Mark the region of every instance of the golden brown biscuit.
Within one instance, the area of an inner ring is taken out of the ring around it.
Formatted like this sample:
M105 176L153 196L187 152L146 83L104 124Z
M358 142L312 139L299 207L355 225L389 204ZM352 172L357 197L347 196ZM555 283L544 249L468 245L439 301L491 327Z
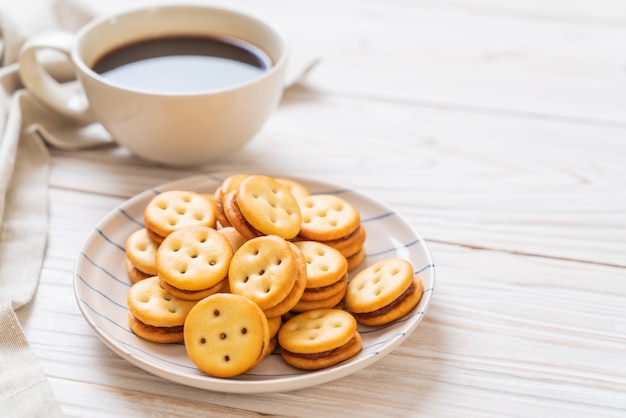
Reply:
M167 236L157 250L156 263L158 273L160 278L169 285L192 294L214 288L216 293L221 287L220 283L226 278L233 253L231 245L225 237L212 228L201 226L191 226L176 230ZM199 293L198 299L206 296L206 294Z
M281 348L281 356L289 364L300 369L315 370L332 366L357 354L361 349L362 345L360 335L357 329L357 322L349 313L336 309L317 309L294 316L281 326L278 336L278 341Z
M423 285L419 276L413 273L413 268L410 262L403 259L396 258L381 261L362 270L352 278L348 286L345 301L346 307L354 316L359 323L372 326L385 324L400 318L413 309L421 298L423 291Z
M242 181L250 175L241 173L243 174L237 174L227 177L220 185L214 193L214 199L216 210L216 216L217 220L222 227L231 226L230 222L224 213L224 209L223 205L225 196L230 192L237 189Z
M294 255L297 271L294 273L296 277L295 282L290 293L279 303L271 307L264 310L265 315L269 318L279 317L292 309L300 300L305 290L306 284L307 284L306 263L304 256L298 247L291 243L289 243L290 246Z
M159 237L166 237L175 230L188 226L193 226L198 225L202 226L215 227L216 220L214 206L205 198L196 192L181 190L172 190L163 192L155 196L146 206L144 210L144 219L145 227Z
M281 302L292 292L299 273L297 260L289 242L278 236L269 235L255 238L246 242L237 250L232 258L228 274L229 285L231 293L247 297L254 302L263 310L274 307Z
M259 175L250 175L242 181L233 200L245 220L254 230L263 235L275 235L287 239L294 238L300 230L301 220L300 208L297 201L288 188L271 177ZM233 223L234 228L238 226Z
M347 271L347 260L339 251L322 243L315 241L298 241L294 243L302 252L306 260L307 276L307 289L318 288L334 284L343 278Z
M305 256L307 269L307 286L299 302L291 309L295 312L302 312L313 309L334 307L342 299L346 289L348 277L347 271L348 265L346 258L337 250L322 243L315 241L300 241L293 244L300 248Z
M130 234L125 245L126 256L136 268L147 275L152 276L157 274L156 265L156 252L158 248L158 244L153 241L149 236L147 231L144 227Z
M183 341L183 327L186 317L196 302L181 300L167 293L159 284L158 276L154 276L140 281L130 287L127 297L127 303L129 310L128 322L131 330L140 337L150 341L164 343L179 342Z
M269 342L269 328L267 319L259 307L247 298L242 296L225 293L217 293L202 300L190 311L185 322L184 335L185 346L188 354L193 363L202 371L211 376L223 378L230 378L246 372L256 366L267 353Z
M248 240L265 235L252 227L247 221L239 209L237 201L238 190L233 190L223 196L222 202L224 214L228 221L230 226L234 228L245 240Z
M184 338L183 333L183 326L169 327L157 327L146 324L140 321L129 311L127 315L127 320L130 330L139 337L152 342L164 344L182 342Z
M360 224L360 215L357 209L351 204L345 200L335 195L323 194L307 196L298 201L300 208L302 219L302 223L300 231L300 235L305 238L317 241L327 241L339 239L347 236L356 230Z

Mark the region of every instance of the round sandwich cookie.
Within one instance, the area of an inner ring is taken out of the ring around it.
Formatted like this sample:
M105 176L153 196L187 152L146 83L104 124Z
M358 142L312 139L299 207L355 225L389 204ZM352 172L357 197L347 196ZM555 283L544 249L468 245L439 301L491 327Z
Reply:
M264 235L275 235L287 239L294 238L300 230L301 220L300 208L296 199L291 192L288 187L271 177L260 175L250 175L243 180L237 189L230 192L224 196L223 204L224 212L231 225L241 233L245 238L249 239Z
M346 258L337 250L322 243L315 241L298 241L294 243L302 252L306 260L307 278L307 285L301 299L303 301L321 300L326 299L344 290L347 283L347 272L348 264Z
M155 196L146 206L144 210L144 224L151 238L159 243L172 232L176 230L184 227L197 225L211 227L215 227L216 223L216 219L214 205L207 199L194 191L176 190L162 192Z
M254 229L246 220L239 209L237 201L238 190L233 190L224 195L222 202L222 208L229 226L233 227L246 241L263 235L262 233Z
M128 323L131 330L141 338L158 343L169 343L182 342L184 337L183 330L186 317L197 302L178 299L165 291L159 284L159 279L156 275L131 285L127 295L128 315Z
M386 324L400 318L412 310L418 303L422 296L423 290L423 284L418 275L414 274L411 263L403 259L395 258L381 261L362 270L350 280L345 298L345 307L356 319L361 324L373 326Z
M354 206L345 200L335 195L325 194L318 194L303 198L298 201L302 218L302 224L300 230L300 236L310 240L319 241L326 241L335 240L346 237L355 232L360 225L360 214Z
M157 250L156 263L158 274L166 290L180 298L191 300L198 300L217 292L224 286L233 254L232 247L226 237L210 227L198 226L191 226L176 230L166 237Z
M283 324L278 333L278 341L282 358L289 364L297 368L308 370L317 370L332 366L357 354L362 349L362 340L357 328L357 323L353 316L343 310L335 309L315 309L294 316Z
M286 300L290 301L295 304L303 292L306 281L306 267L301 267L303 261L293 249L294 245L278 236L269 235L259 237L246 241L233 255L228 273L229 288L231 293L246 297L253 301L264 311L274 308ZM281 315L281 313L270 313L268 317ZM286 304L286 311L290 310ZM294 287L297 291L294 296Z
M220 225L223 227L231 226L230 222L224 212L224 207L223 205L224 197L230 192L237 189L241 183L249 174L241 173L232 175L223 180L219 187L216 190L214 194L214 199L216 210L216 218Z
M347 287L348 275L347 271L348 265L346 258L337 250L322 243L315 241L299 241L293 244L300 248L305 256L307 269L307 287L299 301L291 310L295 313L300 313L321 308L332 308L337 306L342 300L345 294Z
M253 368L264 358L268 349L270 334L268 322L260 307L246 297L227 293L217 293L199 301L189 313L185 321L184 334L184 340L187 353L192 362L203 372L213 377L226 378L234 377Z
M298 247L296 247L293 243L289 242L292 252L294 256L297 270L294 274L296 275L295 282L289 294L279 303L264 310L265 315L269 318L281 317L284 314L290 311L300 301L305 289L307 281L306 268L306 262L304 256Z
M127 240L125 246L126 257L135 269L142 273L141 275L128 268L129 274L131 281L136 282L138 277L144 278L157 275L156 264L156 253L159 245L150 238L146 229L142 228L130 234Z

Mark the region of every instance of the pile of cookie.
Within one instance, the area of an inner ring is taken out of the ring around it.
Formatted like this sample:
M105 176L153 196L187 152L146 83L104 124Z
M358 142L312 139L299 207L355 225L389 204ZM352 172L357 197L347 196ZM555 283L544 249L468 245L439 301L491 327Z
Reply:
M212 194L185 190L166 191L155 196L144 208L144 227L130 235L126 243L126 267L132 284L127 297L129 327L139 337L158 343L184 342L189 357L200 370L211 376L226 378L236 376L253 368L265 357L279 348L281 356L288 364L303 369L314 370L331 366L358 354L363 344L356 324L381 325L402 317L416 306L422 295L422 284L409 262L402 259L388 259L365 268L349 280L348 276L363 260L366 234L358 211L353 205L336 195L311 193L305 186L292 180L261 175L238 174L226 178Z

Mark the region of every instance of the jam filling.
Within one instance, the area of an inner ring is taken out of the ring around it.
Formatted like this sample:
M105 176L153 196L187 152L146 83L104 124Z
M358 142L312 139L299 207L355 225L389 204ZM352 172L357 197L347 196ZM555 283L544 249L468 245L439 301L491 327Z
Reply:
M181 293L189 295L192 295L209 290L211 287L204 289L196 290L188 290L179 288L172 285L168 283L165 283L173 289ZM212 287L214 287L221 284L223 285L223 281L220 281L220 282L213 286ZM161 283L161 287L164 287L163 283L162 285Z
M324 291L332 287L332 286L336 286L345 281L347 281L347 272L339 281L326 286L311 288L306 288L306 292L316 293Z
M344 243L349 241L352 239L356 239L355 237L359 232L360 234L360 226L359 224L353 231L346 235L346 236L335 239L334 240L324 241L325 244L330 246L333 247L340 246Z
M331 356L334 353L351 344L355 338L354 335L347 343L341 346L334 349L321 352L317 353L295 353L291 351L281 348L288 355L302 358L314 360Z
M372 318L378 316L383 315L387 313L402 302L407 297L415 291L416 287L415 283L412 281L409 287L397 298L393 301L387 305L381 308L374 311L361 313L351 313L357 318L365 318L363 319Z
M133 316L138 322L142 324L142 326L149 330L157 332L178 333L179 333L183 332L184 326L184 325L177 326L171 327L160 327L149 325L141 321L134 316Z
M236 210L237 214L237 220L242 224L253 234L256 236L262 236L266 234L264 234L253 227L245 218L241 212L238 203L236 194L233 200L233 204Z

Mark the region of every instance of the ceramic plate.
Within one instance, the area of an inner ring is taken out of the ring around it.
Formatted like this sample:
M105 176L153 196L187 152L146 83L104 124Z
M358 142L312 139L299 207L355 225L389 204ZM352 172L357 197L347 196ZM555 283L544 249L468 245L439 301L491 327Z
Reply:
M293 368L285 363L277 352L267 356L254 370L232 379L212 378L199 371L188 358L183 344L159 344L146 341L133 334L127 324L126 295L131 285L125 269L125 241L130 234L143 226L143 210L147 203L157 194L166 190L181 189L213 193L227 175L205 175L172 182L144 192L128 200L106 216L89 235L76 262L74 278L75 295L82 314L101 340L115 352L131 363L149 372L175 382L209 390L234 393L253 393L291 391L331 381L348 375L375 363L403 342L416 328L421 321L429 304L434 286L435 274L433 262L425 243L416 230L400 215L385 205L358 192L335 185L306 179L295 178L315 193L335 194L352 203L360 212L367 235L365 246L366 256L359 269L383 259L397 257L409 260L424 283L424 294L417 307L403 318L385 326L375 327L359 326L364 348L358 355L333 367L317 371L304 371Z

